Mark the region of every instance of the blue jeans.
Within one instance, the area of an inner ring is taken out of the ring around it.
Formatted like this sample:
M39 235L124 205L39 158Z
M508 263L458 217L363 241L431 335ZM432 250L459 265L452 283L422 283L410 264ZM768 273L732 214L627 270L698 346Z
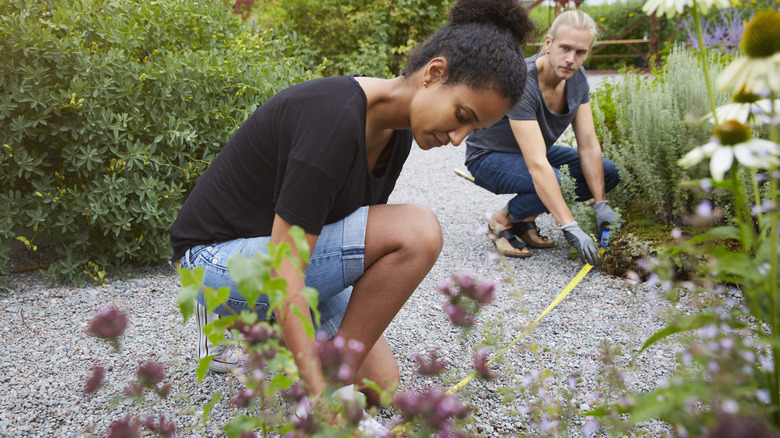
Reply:
M330 339L336 335L352 293L352 286L364 273L365 237L368 207L361 207L344 219L324 227L312 252L305 276L305 285L315 289L319 292L319 304L318 309L321 315L320 326L316 329L325 331ZM239 253L251 258L257 252L267 253L266 244L270 242L270 237L257 237L253 238L241 238L229 241L196 246L187 251L181 261L183 268L192 269L200 266L205 269L204 285L217 289L227 286L231 291L226 303L234 311L250 310L247 301L239 292L236 283L230 277L227 266L230 257ZM276 316L267 314L269 303L267 295L261 295L254 310L262 321ZM221 306L215 309L215 313L225 316L231 314L227 308ZM197 298L198 302L205 304L205 297L200 293Z
M469 170L474 177L476 184L496 194L517 194L507 204L507 209L513 222L518 222L548 211L536 192L533 181L523 155L514 153L493 152L478 159L471 164ZM574 179L577 201L585 201L593 197L588 187L581 166L578 153L575 148L553 145L548 149L547 158L553 168L559 185L563 176L559 169L564 164L568 165L570 175ZM611 191L619 182L618 170L615 164L607 159L603 159L605 187L606 192Z

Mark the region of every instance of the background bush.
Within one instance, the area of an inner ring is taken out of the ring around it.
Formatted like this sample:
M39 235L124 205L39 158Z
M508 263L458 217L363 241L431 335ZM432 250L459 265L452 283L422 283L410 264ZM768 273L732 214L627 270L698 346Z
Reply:
M292 56L290 40L282 35L245 27L224 2L83 0L32 2L20 0L0 0L0 120L0 241L3 249L0 270L7 266L10 243L16 236L34 250L39 241L54 243L60 260L50 265L46 274L79 281L84 272L99 280L107 266L158 263L169 256L169 228L195 181L234 131L257 106L278 91L310 76Z
M710 111L706 86L698 58L694 52L679 47L671 50L663 68L650 74L629 73L624 75L621 82L607 85L592 93L595 122L605 155L617 164L621 172L621 183L610 196L624 211L640 209L653 218L667 224L677 224L683 212L690 211L690 191L680 185L681 181L709 176L705 165L686 170L677 165L677 161L692 148L706 143L712 131L700 123L701 118ZM722 68L718 58L710 57L710 72L716 77ZM728 94L718 93L715 98L720 106L730 100Z
M325 76L358 73L371 76L389 78L397 76L405 64L406 55L412 47L425 39L447 21L449 8L454 0L284 0L286 1L257 2L255 8L259 20L265 22L279 20L299 37L308 43L295 46L296 56L310 69L323 65Z
M600 29L599 40L606 41L614 38L609 34L621 36L621 39L645 39L651 37L649 20L639 24L648 17L641 9L645 2L644 0L627 0L605 5L593 6L583 5L581 9L593 18ZM637 52L622 44L611 44L601 48L595 47L596 52L587 60L586 69L615 70L627 65L638 67L648 67L647 63ZM684 36L676 27L676 20L670 20L664 16L658 18L658 37L660 41L659 50L663 50L666 45L672 45ZM638 43L632 45L646 56L650 48L649 43ZM638 26L624 35L622 34L635 26Z
M580 9L591 16L599 27L598 41L607 41L614 38L609 34L622 35L620 39L641 39L650 37L650 21L638 24L648 16L641 9L645 0L627 0L606 4L591 6L586 1L581 5ZM611 44L604 47L594 46L596 52L587 59L584 65L587 70L617 70L625 66L640 67L649 67L640 55L635 51L622 44ZM685 38L685 33L677 29L677 19L670 20L663 17L659 19L659 34L660 44L659 49L663 51L665 46L672 45L679 40ZM543 42L543 39L556 16L552 8L540 5L530 10L529 15L537 24L539 31L539 36L535 42ZM632 45L641 51L642 55L647 55L650 47L648 43L640 43ZM538 51L538 46L527 48L525 55L529 56ZM637 25L637 27L624 35L623 32Z

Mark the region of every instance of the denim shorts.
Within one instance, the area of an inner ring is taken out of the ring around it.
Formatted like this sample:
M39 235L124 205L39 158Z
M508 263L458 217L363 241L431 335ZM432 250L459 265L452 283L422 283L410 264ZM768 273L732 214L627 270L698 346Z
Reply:
M330 339L335 335L343 318L352 290L352 286L364 273L365 237L368 207L361 207L347 217L337 222L324 226L312 253L306 272L305 285L315 289L319 292L319 304L318 309L321 315L320 326L316 329L325 331ZM234 311L248 310L248 303L238 291L237 285L230 277L227 266L230 257L239 253L251 258L256 252L267 252L266 244L270 242L270 236L238 239L193 247L187 251L181 260L182 267L188 269L199 267L205 268L204 285L216 289L227 287L231 290L226 304ZM268 315L268 297L262 294L255 309L260 319L275 318L274 315ZM223 305L214 310L217 314L224 315L232 314ZM202 304L206 302L201 292L196 299Z

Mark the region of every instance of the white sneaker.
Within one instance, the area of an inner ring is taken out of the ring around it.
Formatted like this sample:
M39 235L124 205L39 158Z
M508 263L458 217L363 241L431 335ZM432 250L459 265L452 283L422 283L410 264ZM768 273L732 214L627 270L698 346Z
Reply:
M388 437L392 436L390 430L388 429L378 421L363 411L363 417L358 424L358 429L365 437ZM360 397L364 396L355 390L354 385L348 385L338 389L333 392L333 398L337 398L346 401L356 401Z
M209 369L215 372L226 373L231 369L238 366L239 360L233 351L235 347L233 346L218 345L214 346L203 332L203 327L208 324L220 318L216 313L209 313L206 307L196 301L195 306L195 310L198 327L198 340L197 347L199 360L211 355L216 357L209 363ZM230 338L229 332L225 333L226 338Z

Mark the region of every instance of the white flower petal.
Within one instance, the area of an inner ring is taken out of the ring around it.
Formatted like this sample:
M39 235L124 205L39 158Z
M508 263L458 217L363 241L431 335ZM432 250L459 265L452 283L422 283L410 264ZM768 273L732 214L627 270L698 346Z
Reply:
M696 0L696 3L699 9L699 13L706 14L714 5L718 9L723 9L732 6L729 0Z
M757 151L751 149L747 143L742 143L733 147L733 152L736 159L743 165L748 167L757 168L762 166L766 162L764 157L760 157Z
M744 73L746 66L749 61L747 57L738 57L722 71L716 80L717 88L721 91L726 91L730 90L737 91L747 82Z
M780 52L779 52L770 57L760 58L754 58L743 56L738 58L723 70L716 81L717 88L722 91L726 91L730 90L733 92L739 91L745 85L744 92L760 95L764 92L768 91L776 93L780 92Z
M695 148L678 160L678 165L685 168L689 168L700 162L706 157L710 156L720 145L720 143L716 141L712 141Z
M686 6L692 6L694 0L649 0L643 5L642 9L646 14L651 15L654 11L659 15L666 14L667 18L672 18L677 14L683 14ZM720 2L724 0L716 0Z
M730 169L733 162L734 156L732 148L727 146L719 148L713 152L710 162L710 172L713 178L717 181L722 181L726 171Z
M702 161L705 157L705 152L701 147L697 147L690 151L688 153L678 160L678 165L684 168L689 168L697 164Z
M720 122L728 120L736 120L743 124L747 122L751 112L751 104L745 103L732 103L723 105L716 108L717 117ZM711 112L701 119L702 120L714 125L715 122Z

